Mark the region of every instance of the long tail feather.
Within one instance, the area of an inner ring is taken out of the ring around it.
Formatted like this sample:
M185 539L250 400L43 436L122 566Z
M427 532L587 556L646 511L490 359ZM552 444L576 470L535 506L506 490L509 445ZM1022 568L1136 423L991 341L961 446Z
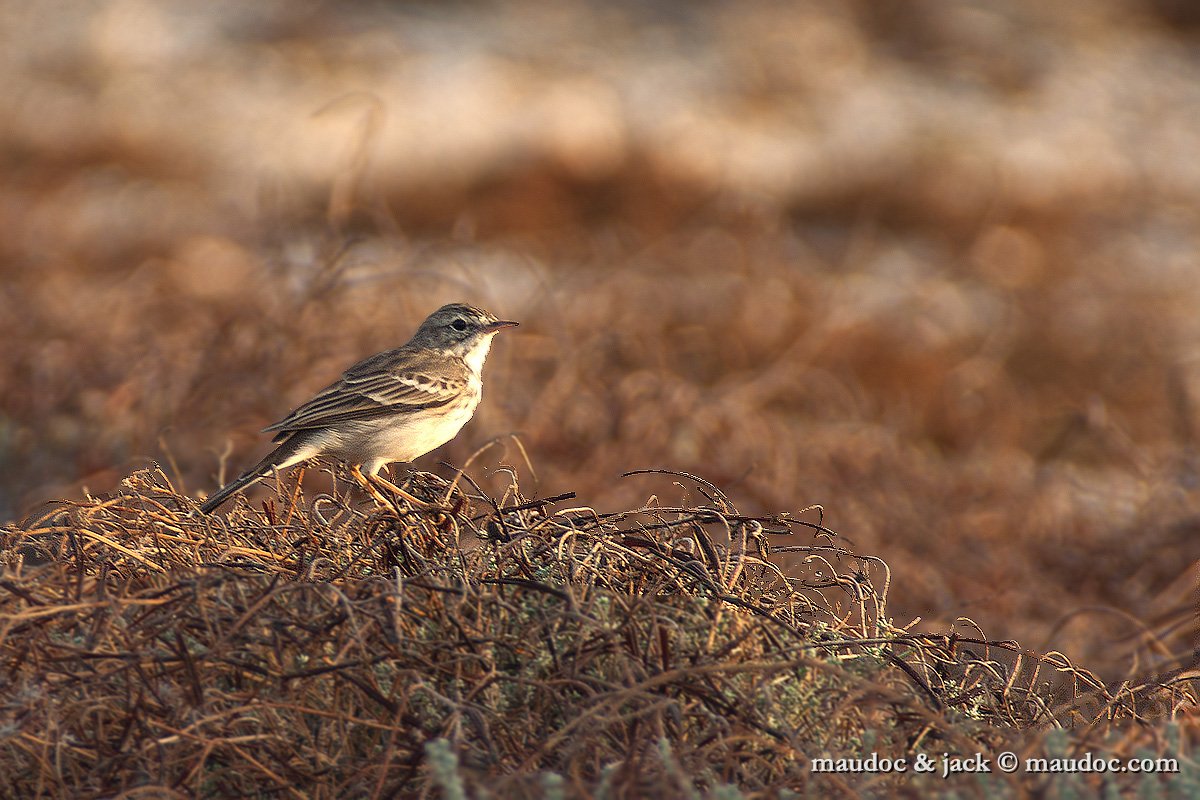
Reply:
M205 501L200 507L201 512L207 515L212 513L233 495L268 476L277 469L281 469L301 461L309 455L302 453L307 443L304 436L293 435L236 480L225 485Z

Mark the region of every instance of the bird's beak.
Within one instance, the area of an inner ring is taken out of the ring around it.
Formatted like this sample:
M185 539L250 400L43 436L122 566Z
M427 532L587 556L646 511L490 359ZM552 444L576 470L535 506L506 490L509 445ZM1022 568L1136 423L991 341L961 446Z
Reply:
M519 322L512 321L498 320L487 325L485 329L488 332L495 332L505 328L514 327L518 326Z

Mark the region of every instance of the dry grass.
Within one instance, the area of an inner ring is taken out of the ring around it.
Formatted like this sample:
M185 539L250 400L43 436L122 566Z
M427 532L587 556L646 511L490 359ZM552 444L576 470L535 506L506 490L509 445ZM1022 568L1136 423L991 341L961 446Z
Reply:
M1053 709L1083 691L1080 724L1111 708L1146 718L1155 675L1194 682L1200 627L1200 472L1195 399L1200 388L1195 253L1200 251L1200 72L1190 14L1167 0L959 3L540 4L215 4L65 1L48 21L20 4L0 5L0 24L17 44L0 52L0 155L0 521L21 519L50 499L154 494L122 482L159 463L180 496L200 497L263 454L259 432L359 358L401 342L431 309L452 299L475 302L523 324L492 351L481 411L459 438L419 465L450 477L483 442L517 432L537 470L497 447L469 468L484 494L504 498L518 462L526 495L576 494L601 512L641 507L656 488L621 473L654 465L705 476L756 517L820 503L840 546L890 565L889 620L935 652L953 633L982 640L961 618L1035 653L1059 652L1094 675L1095 687L1055 686ZM148 524L141 508L110 519L88 499L70 523L120 544ZM238 520L201 541L298 560L292 541L241 542ZM801 530L773 541L783 574L807 581L813 565L781 548L814 546ZM107 574L79 554L112 550L91 538L61 552L86 583ZM172 575L193 572L199 556L171 548L164 532L153 551ZM307 531L309 506L276 496L274 509ZM988 713L1014 731L1028 718L1006 698ZM168 512L156 511L196 542L203 524ZM310 471L307 492L342 491ZM1000 646L974 656L1018 666ZM285 524L242 509L257 530ZM896 657L931 664L920 649Z
M162 796L404 797L454 780L472 794L538 797L553 774L578 795L669 796L733 785L743 792L828 791L845 781L865 791L892 783L878 776L814 775L807 769L812 756L864 756L863 747L887 757L1000 751L1022 734L1026 749L1047 729L1066 727L1083 739L1174 715L1197 700L1185 679L1108 685L1058 654L1040 654L969 631L929 636L894 627L887 610L888 569L879 559L855 555L821 525L741 513L714 486L677 476L703 502L610 513L522 496L516 480L495 500L418 473L403 488L441 507L417 512L396 497L391 508L360 504L339 490L310 499L290 480L256 510L241 500L229 517L203 517L158 471L131 475L115 497L60 504L3 533L0 660L10 692L0 714L0 765L11 796L94 797L157 792ZM1178 730L1173 741L1134 738L1157 755L1181 755ZM803 559L785 576L776 563L788 556ZM1133 752L1109 735L1106 751Z

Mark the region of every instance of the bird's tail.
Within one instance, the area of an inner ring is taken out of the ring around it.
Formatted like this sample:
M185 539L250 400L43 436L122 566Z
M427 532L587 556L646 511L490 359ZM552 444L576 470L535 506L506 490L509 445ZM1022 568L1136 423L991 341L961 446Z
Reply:
M274 470L286 468L310 456L303 452L307 443L303 435L292 435L257 464L235 480L225 485L200 505L200 511L207 516L218 508L234 494L250 486L271 474Z

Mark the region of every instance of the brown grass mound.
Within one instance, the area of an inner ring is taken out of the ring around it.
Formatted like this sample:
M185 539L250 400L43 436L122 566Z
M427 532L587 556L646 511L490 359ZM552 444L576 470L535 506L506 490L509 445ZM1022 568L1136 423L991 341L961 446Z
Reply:
M515 480L498 500L417 473L402 486L431 507L363 505L336 488L307 502L297 482L285 480L257 510L239 498L228 516L204 517L157 469L132 474L115 497L60 504L2 533L0 594L0 669L7 687L0 710L0 768L11 796L242 796L389 797L415 794L661 796L843 790L870 793L919 784L923 775L813 773L810 758L993 753L1024 740L1023 754L1046 752L1037 732L1058 726L1076 729L1074 744L1051 739L1051 747L1179 756L1179 737L1119 734L1118 721L1162 719L1194 701L1185 682L1165 680L1108 687L1056 654L1040 655L981 636L912 634L894 625L886 613L887 565L849 551L824 527L790 518L744 516L714 487L690 476L702 503L610 513L523 497ZM1157 781L1158 777L1108 775L1100 780ZM1018 778L996 777L993 789L1011 789ZM935 775L931 788L955 786Z

